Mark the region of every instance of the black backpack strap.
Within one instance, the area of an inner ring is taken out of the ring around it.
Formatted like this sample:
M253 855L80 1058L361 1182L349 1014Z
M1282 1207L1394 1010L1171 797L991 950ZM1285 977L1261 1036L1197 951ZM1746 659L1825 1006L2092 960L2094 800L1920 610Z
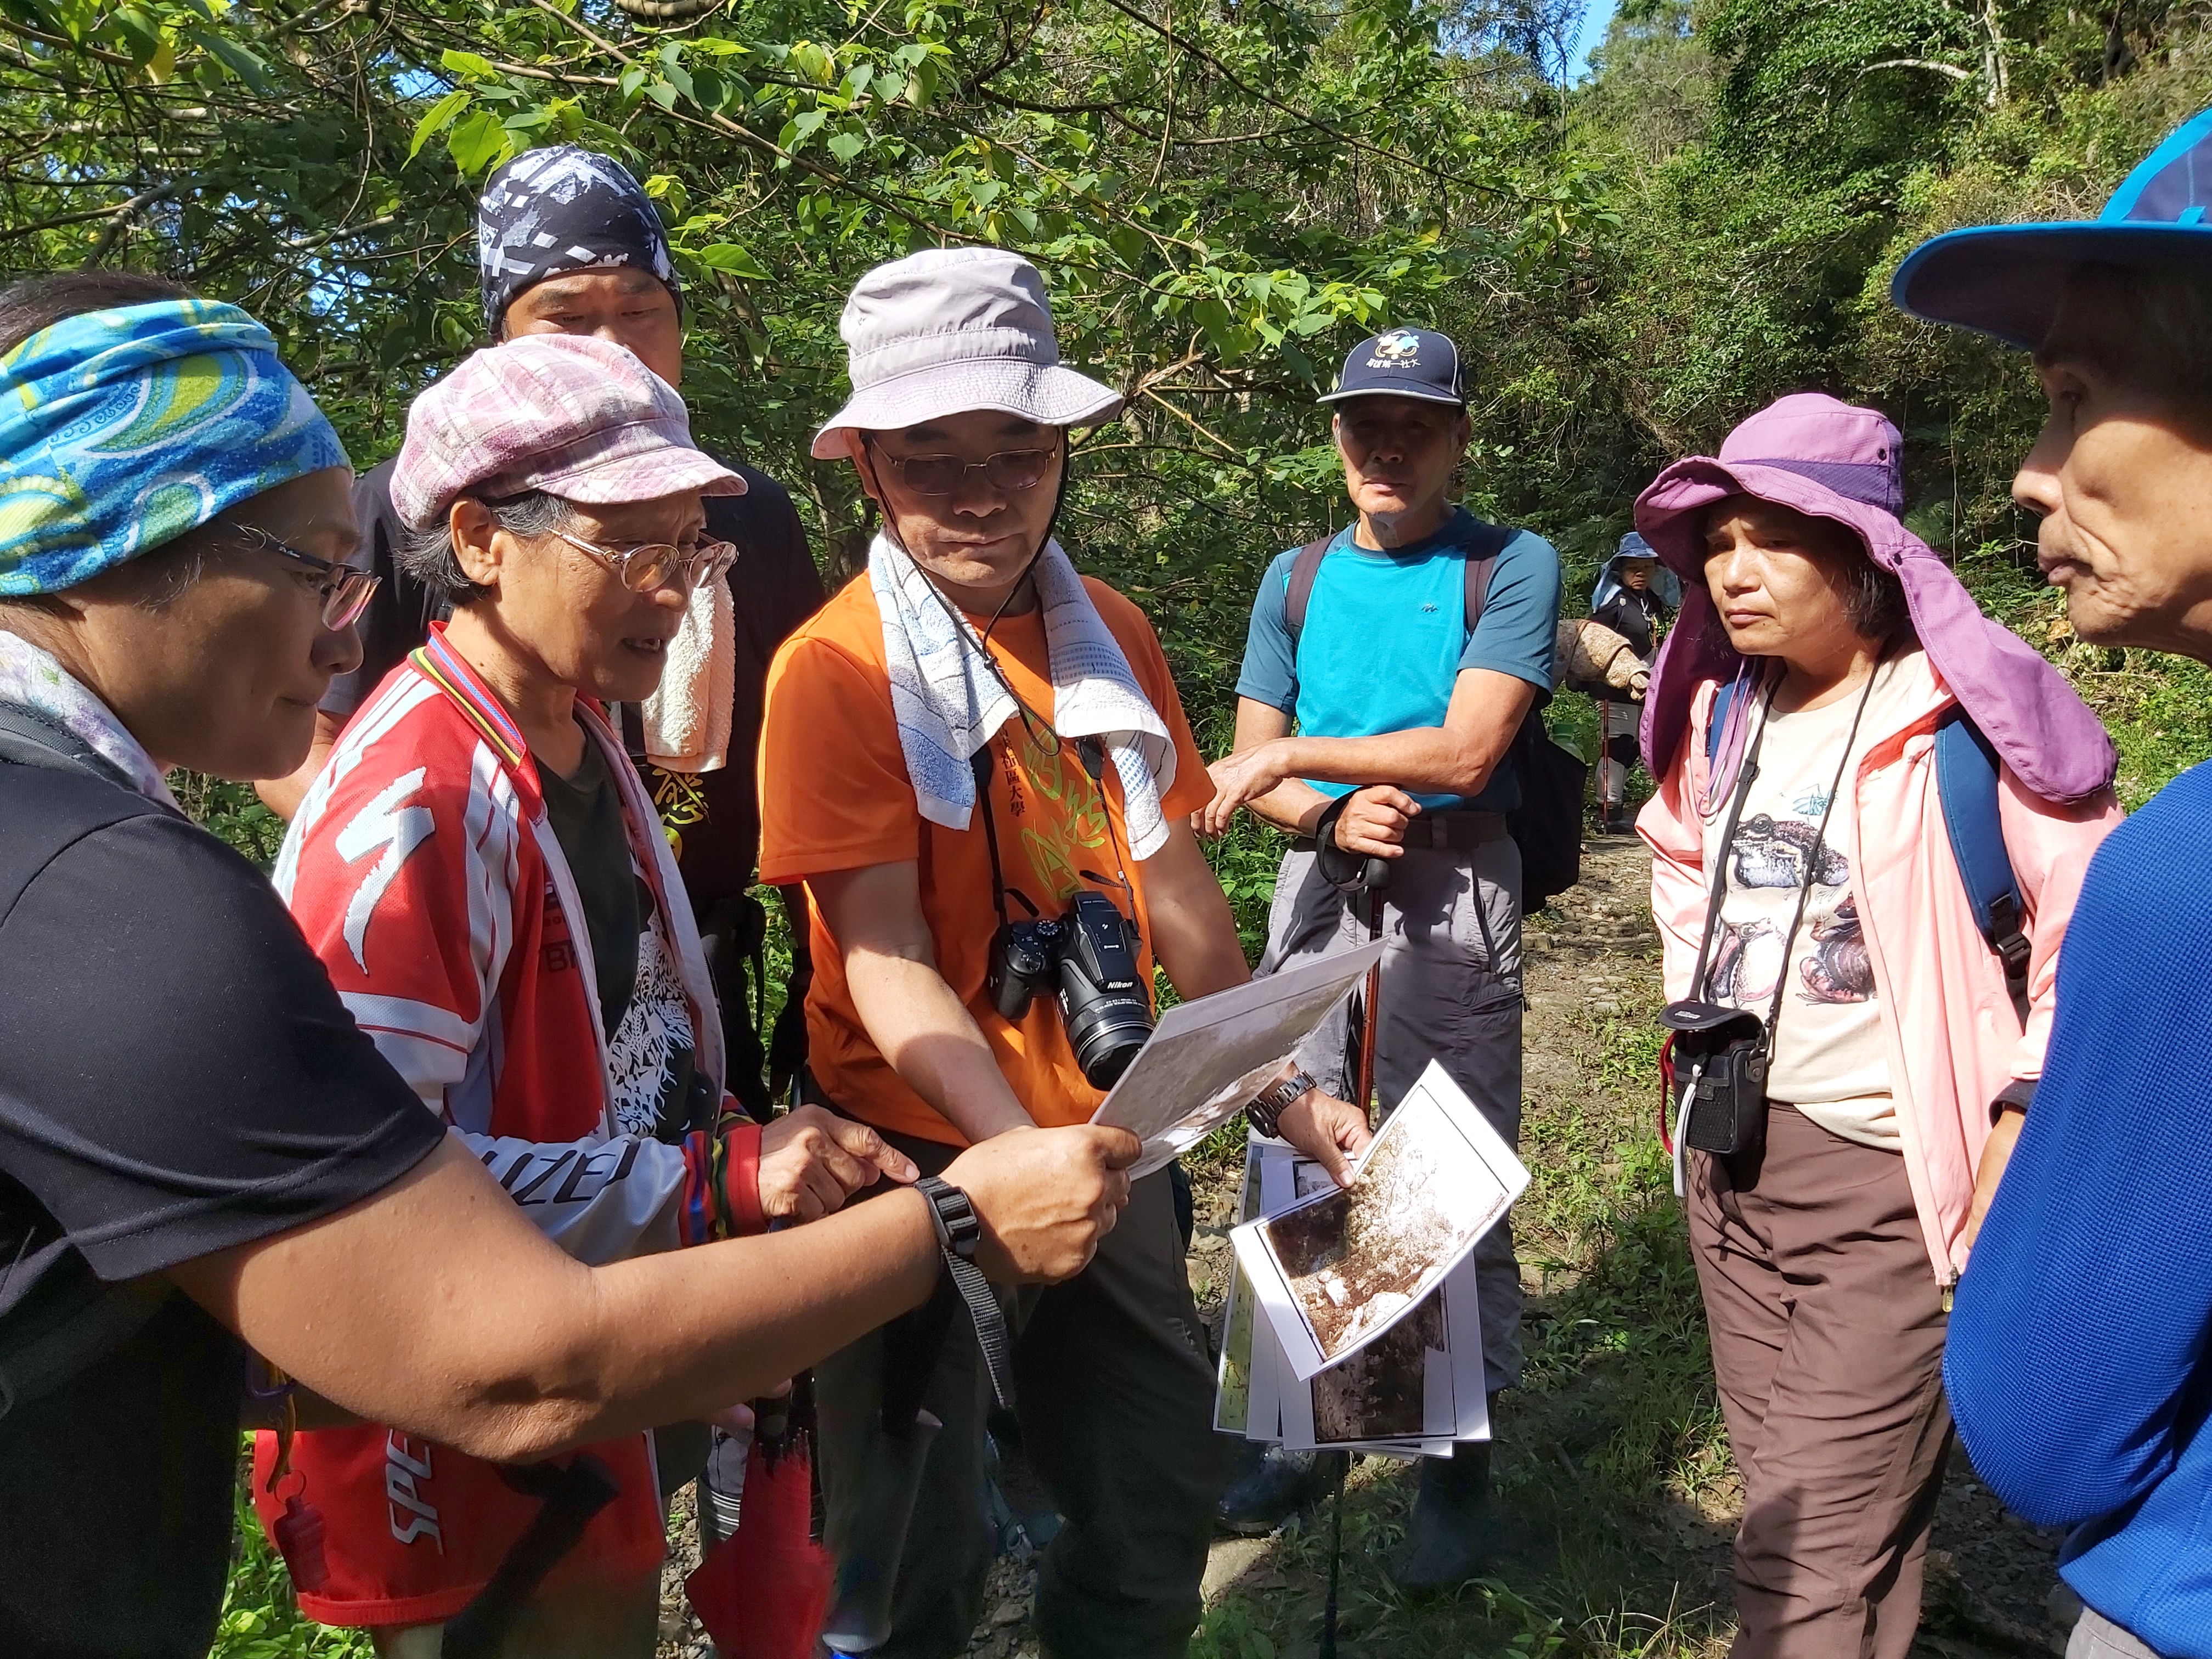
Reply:
M1467 544L1464 568L1464 611L1466 629L1471 635L1486 602L1487 591L1498 559L1506 546L1520 533L1516 529L1477 520L1476 531Z
M63 726L16 705L0 704L0 763L88 772L106 781L131 787L115 765Z
M1295 653L1312 592L1323 557L1336 538L1334 532L1302 547L1295 556L1287 580L1285 599L1285 621Z

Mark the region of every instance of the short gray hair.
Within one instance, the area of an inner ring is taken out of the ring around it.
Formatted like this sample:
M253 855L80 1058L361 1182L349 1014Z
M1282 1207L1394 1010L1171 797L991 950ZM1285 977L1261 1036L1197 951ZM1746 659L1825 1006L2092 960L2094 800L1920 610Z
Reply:
M2067 280L2066 296L2070 314L2099 316L2106 324L2080 337L2099 367L2136 386L2169 398L2201 419L2212 415L2212 285L2195 273L2125 268L2093 262L2077 268Z
M494 590L471 581L460 566L451 533L449 508L447 516L427 530L410 533L394 553L400 570L446 597L457 608L489 597ZM518 538L536 538L563 530L577 517L572 503L544 491L530 491L520 495L480 501L501 529Z

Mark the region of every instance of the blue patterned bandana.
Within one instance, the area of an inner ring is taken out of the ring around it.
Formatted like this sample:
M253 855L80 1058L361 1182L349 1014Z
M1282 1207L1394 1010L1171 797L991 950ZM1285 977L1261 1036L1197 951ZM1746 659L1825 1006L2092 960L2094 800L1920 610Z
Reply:
M234 506L297 477L349 463L335 431L279 357L272 337L246 313L226 304L185 299L82 313L36 333L0 358L0 596L29 596L64 591L178 538Z

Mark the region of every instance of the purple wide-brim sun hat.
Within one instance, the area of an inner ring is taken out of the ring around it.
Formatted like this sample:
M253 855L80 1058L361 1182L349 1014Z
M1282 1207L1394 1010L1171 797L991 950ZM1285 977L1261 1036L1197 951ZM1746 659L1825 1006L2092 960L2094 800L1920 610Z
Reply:
M492 499L538 490L587 507L641 502L696 491L704 495L745 493L744 478L696 447L679 394L625 347L592 337L526 335L477 351L417 398L410 410L405 439L391 480L391 501L403 524L417 532L439 523L464 495Z
M1974 330L2027 350L2039 348L2050 331L2072 272L2090 263L2134 270L2179 271L2212 278L2212 111L2206 111L2177 129L2129 174L2095 220L1976 226L1953 231L1921 244L1901 263L1890 288L1893 302L1915 318Z
M1042 276L1030 262L1001 249L928 249L874 268L860 278L843 311L840 331L848 346L852 396L817 432L810 448L813 459L831 459L857 455L860 432L896 430L969 410L999 411L1054 428L1095 426L1120 410L1121 394L1062 363Z
M2101 724L2063 677L2024 640L1984 614L1943 560L1902 524L1901 440L1896 428L1882 415L1815 392L1784 397L1736 427L1715 457L1691 457L1663 470L1635 503L1635 525L1662 563L1684 579L1684 605L1657 659L1642 716L1641 742L1647 765L1656 777L1674 763L1688 730L1692 702L1704 683L1734 679L1747 660L1732 647L1705 580L1705 517L1713 504L1739 494L1841 525L1856 537L1873 561L1899 580L1917 636L1945 684L2027 788L2044 799L2063 804L2085 800L2111 786L2117 765L2116 750Z

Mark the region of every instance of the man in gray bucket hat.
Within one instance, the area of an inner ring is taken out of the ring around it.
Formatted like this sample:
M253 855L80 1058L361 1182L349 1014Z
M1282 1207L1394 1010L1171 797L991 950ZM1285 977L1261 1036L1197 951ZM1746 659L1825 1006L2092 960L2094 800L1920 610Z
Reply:
M1061 364L1040 273L1009 252L967 249L919 252L863 276L843 313L854 395L817 436L817 457L848 457L883 516L866 570L791 638L771 668L763 750L765 880L806 884L817 971L807 1001L813 1081L821 1097L909 1152L929 1181L963 1146L1036 1127L1087 1121L1150 1028L1152 962L1190 999L1249 977L1231 913L1187 820L1212 792L1152 628L1127 599L1076 570L1051 533L1066 479L1069 428L1097 424L1121 406L1113 390ZM823 1639L834 1652L934 1659L963 1651L980 1613L992 1539L984 1512L985 1418L993 1391L1013 1402L1024 1449L1066 1522L1045 1553L1036 1618L1048 1651L1064 1659L1182 1655L1195 1622L1224 1444L1211 1431L1212 1369L1188 1282L1166 1170L1133 1182L1127 1212L1078 1280L1012 1304L1010 1333L986 1290L951 1265L933 1304L842 1351L817 1370L825 1539L838 1560L838 1591ZM1368 1139L1364 1115L1311 1090L1254 1110L1334 1169ZM1073 934L1134 957L1121 993L1086 994L1048 942ZM961 1238L960 1199L935 1191L950 1247Z

